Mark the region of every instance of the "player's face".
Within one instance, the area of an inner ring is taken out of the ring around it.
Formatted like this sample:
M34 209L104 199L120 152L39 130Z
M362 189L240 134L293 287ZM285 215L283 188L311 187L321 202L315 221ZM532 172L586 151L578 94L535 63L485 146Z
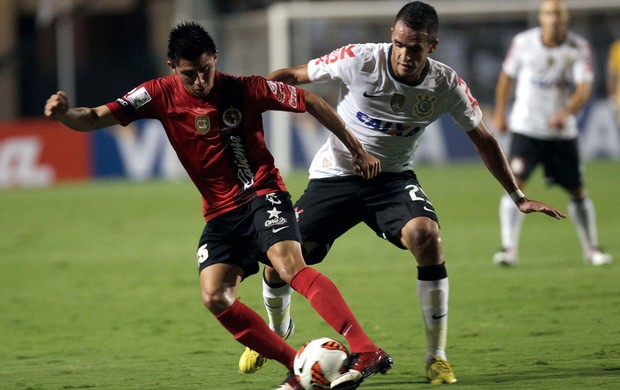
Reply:
M426 63L428 56L436 49L439 39L430 40L429 35L426 30L415 30L407 27L403 21L399 21L392 27L392 31L391 39L392 43L391 66L396 76L408 82L413 82L419 79Z
M541 3L541 7L539 11L539 22L543 30L543 34L547 34L555 39L560 41L564 39L569 21L569 15L567 7L562 1L554 0L546 0Z
M200 97L206 97L210 92L214 85L215 73L215 67L217 60L217 54L212 54L204 53L194 61L191 61L181 58L176 66L169 61L170 66L178 76L184 86L193 96Z

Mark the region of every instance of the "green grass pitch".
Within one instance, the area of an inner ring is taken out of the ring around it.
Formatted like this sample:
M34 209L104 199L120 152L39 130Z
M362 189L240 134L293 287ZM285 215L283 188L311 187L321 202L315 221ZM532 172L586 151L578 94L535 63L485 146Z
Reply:
M242 348L201 305L194 252L203 226L199 194L188 181L132 183L112 181L63 185L52 188L0 191L0 389L42 390L47 389L210 389L274 389L285 377L285 369L273 361L255 375L238 374L237 364ZM422 166L416 169L422 185L438 211L450 281L450 318L448 354L462 389L616 389L620 380L620 181L620 162L602 161L587 164L588 187L597 209L600 241L616 258L616 264L598 268L584 265L574 226L569 220L557 221L537 214L526 217L521 240L520 265L515 269L496 268L490 259L499 246L498 203L501 189L480 164ZM395 365L388 375L372 377L361 388L399 390L428 388L423 379L424 336L416 289L416 266L412 257L380 240L364 226L359 226L337 241L327 260L317 267L334 280L370 336L394 357ZM296 348L313 337L328 336L343 340L317 316L302 297L294 296L292 313L298 329L289 342ZM538 173L525 193L566 211L567 198L559 188L545 188ZM264 316L260 293L260 276L252 276L242 284L239 294L242 300ZM287 177L294 200L298 198L306 184L305 171Z

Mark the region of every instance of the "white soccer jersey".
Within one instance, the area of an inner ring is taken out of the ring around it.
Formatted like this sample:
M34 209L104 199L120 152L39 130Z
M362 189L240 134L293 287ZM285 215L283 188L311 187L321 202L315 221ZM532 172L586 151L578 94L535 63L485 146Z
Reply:
M371 44L373 43L347 45L327 55L310 61L308 65L309 78L313 82L340 81L341 85L337 111L352 132L369 152L381 161L383 172L400 172L411 169L416 142L427 126L444 114L449 112L457 124L467 131L476 127L483 118L477 101L472 96L465 82L459 78L454 70L440 62L430 59L417 85L408 85L397 81L389 64L391 43ZM334 135L330 134L329 138L316 154L310 168L310 179L354 174L350 153Z
M538 27L523 32L515 36L503 64L503 72L516 79L515 100L509 119L509 128L514 132L541 139L572 139L578 136L576 118L572 115L563 130L549 128L548 124L551 117L558 112L567 104L575 84L593 81L591 50L586 40L574 33L569 32L564 42L557 47L547 47L542 42L542 29Z

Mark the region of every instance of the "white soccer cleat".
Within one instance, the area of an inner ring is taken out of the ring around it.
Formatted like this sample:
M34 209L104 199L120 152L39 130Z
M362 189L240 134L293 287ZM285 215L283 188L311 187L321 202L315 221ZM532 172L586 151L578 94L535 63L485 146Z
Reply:
M610 254L606 253L603 252L599 250L594 250L596 251L591 252L589 256L585 258L585 263L588 264L595 266L599 266L609 264L613 262L613 258Z
M493 260L494 264L502 266L513 267L517 265L518 261L516 253L513 251L504 249L498 252L493 256Z

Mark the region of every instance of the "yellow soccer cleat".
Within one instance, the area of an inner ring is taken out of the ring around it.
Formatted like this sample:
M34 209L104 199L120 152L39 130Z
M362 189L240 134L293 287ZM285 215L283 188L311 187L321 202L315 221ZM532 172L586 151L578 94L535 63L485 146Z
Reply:
M430 384L453 384L457 382L457 380L452 369L451 364L447 361L436 356L432 356L432 362L427 366L426 373L427 379Z
M246 347L240 358L239 363L239 371L246 374L250 374L254 373L263 367L267 360L267 358L261 355L257 352L253 350L248 347Z
M259 370L264 366L268 359L264 356L253 350L248 347L246 347L240 358L239 363L239 369L241 373L248 374L252 374ZM285 341L293 334L294 330L294 324L292 320L290 320L289 327L286 333L282 337Z

